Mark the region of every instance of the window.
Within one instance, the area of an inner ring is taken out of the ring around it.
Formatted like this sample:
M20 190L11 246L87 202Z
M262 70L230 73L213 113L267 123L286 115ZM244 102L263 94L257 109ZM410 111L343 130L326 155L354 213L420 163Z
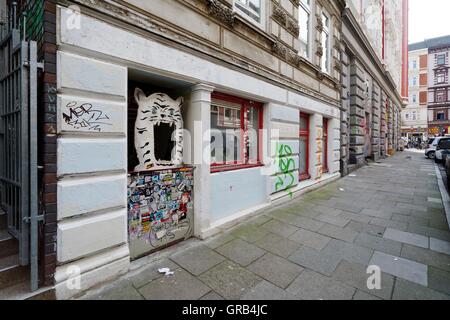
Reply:
M309 143L310 133L309 126L310 124L309 115L304 113L300 113L300 130L299 134L300 138L300 166L299 164L300 179L301 181L310 179L309 170Z
M413 121L417 120L416 115L416 111L413 111L412 114L412 119Z
M322 164L323 172L326 173L328 172L328 119L324 118L323 119L323 133L322 148L323 146L322 155Z
M251 22L256 22L257 24L262 25L263 23L263 10L262 1L260 0L235 0L234 2L234 6L238 11L243 13L245 17L249 18Z
M414 76L412 81L412 85L415 86L417 85L417 78L418 77Z
M439 84L445 83L446 79L446 72L444 71L437 71L436 74L436 83Z
M413 69L417 69L417 61L415 60L413 60Z
M435 102L446 102L447 100L447 96L446 91L439 90L441 91L436 91L435 96Z
M438 121L442 121L446 120L445 113L444 111L439 111L438 113L437 111L436 118Z
M322 71L326 73L330 72L330 40L330 20L328 16L324 13L322 15L323 30L322 33L322 46L323 50L322 63Z
M310 46L311 40L310 42L311 35L310 37L311 29L311 0L301 0L299 8L299 24L300 32L299 36L300 40L300 54L305 58L309 59L311 54Z
M414 94L412 96L412 103L416 103L417 101L417 96L418 95Z
M446 63L446 55L444 54L438 54L436 57L437 61L437 65L445 65Z
M406 113L405 116L405 118L408 122L409 118L409 113Z
M258 166L261 164L261 150L260 145L261 141L260 132L262 128L262 104L255 102L219 93L213 93L212 97L211 110L211 171L216 172Z

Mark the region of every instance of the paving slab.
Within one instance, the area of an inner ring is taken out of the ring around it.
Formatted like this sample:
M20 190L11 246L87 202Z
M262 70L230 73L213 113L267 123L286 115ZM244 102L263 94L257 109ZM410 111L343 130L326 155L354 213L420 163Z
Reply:
M378 218L371 218L370 221L370 225L374 225L386 228L390 228L399 230L403 231L407 231L408 227L408 223L406 222L402 222L389 220Z
M203 296L200 300L208 300L217 301L224 300L224 298L217 293L213 291L210 291L210 292Z
M267 235L268 231L266 230L251 224L245 224L243 225L238 227L231 231L230 234L231 235L237 238L239 238L247 242L253 243L261 239Z
M336 281L331 278L309 270L304 270L286 290L287 291L302 300L351 300L354 294L356 289L341 282Z
M406 259L376 251L373 256L370 262L370 265L380 266L382 272L387 273L406 280L419 284L423 286L428 286L428 266L420 263L415 262L411 260Z
M450 300L450 296L423 286L417 284L406 280L401 279L397 279L395 283L393 294L393 300Z
M358 233L350 229L344 228L329 224L327 224L320 229L319 229L318 233L329 237L332 238L352 243L358 235Z
M437 291L450 295L450 272L445 271L438 269L434 267L429 267L428 271L428 275L429 283L428 287Z
M299 228L304 229L311 231L316 232L322 227L326 224L324 223L307 217L299 216L292 216L291 218L286 221L284 221L295 226Z
M175 274L172 276L165 276L151 282L138 290L141 295L147 300L195 300L199 299L211 290L197 278L191 275L187 272L183 270L175 270Z
M329 213L322 214L314 218L316 219L316 220L341 227L345 227L350 221L349 219L344 218L341 216L340 215L341 212L340 211L338 215L328 214Z
M400 255L402 244L398 242L370 235L366 233L360 233L356 238L354 242L356 244L364 247L394 255Z
M353 300L365 301L380 300L382 300L381 299L375 296L369 294L363 291L359 290L358 289L353 297Z
M212 249L215 249L231 241L236 239L235 237L228 233L224 233L213 237L204 241L204 245L205 245Z
M131 281L127 280L122 280L117 282L114 286L111 286L103 291L96 295L92 295L84 297L82 299L95 300L144 300L144 297L136 290Z
M334 239L322 250L322 254L326 256L335 256L335 260L344 259L350 262L357 263L363 265L368 265L374 251L373 250L350 243Z
M332 238L307 230L303 229L299 229L298 231L289 237L289 240L295 241L301 244L317 250L320 250L324 248L328 243L331 239Z
M221 296L226 299L237 300L258 283L262 281L260 277L248 270L231 261L224 261L201 275L199 279Z
M414 261L441 269L445 271L450 271L450 256L437 252L431 250L409 245L403 245L401 253L401 257Z
M266 237L254 243L257 246L273 254L286 258L290 256L294 252L300 248L301 244L296 242L271 233L269 233Z
M165 258L151 263L147 266L136 271L138 272L128 278L133 284L134 287L139 288L147 284L152 281L162 277L164 275L160 273L159 274L158 269L163 268L168 268L172 270L180 269L180 267L173 262Z
M442 253L450 256L450 242L441 240L440 239L430 238L430 249L434 251Z
M392 240L407 244L413 245L419 247L425 248L429 248L429 238L425 236L417 234L406 232L401 231L389 228L387 228L383 236L383 238Z
M174 254L169 258L174 261L174 262L191 273L197 276L211 268L216 265L225 260L225 258L206 246L201 245Z
M387 228L375 225L372 225L367 223L363 223L355 221L351 221L346 227L346 229L349 229L354 231L358 233L366 233L370 235L375 236L382 237L386 229Z
M367 283L368 279L372 275L367 273L367 267L359 264L351 263L343 259L332 275L332 278L338 281L343 282L351 286L359 289L367 293L383 299L390 299L394 283L394 277L388 274L384 273L381 274L381 290L374 289L372 290L368 288Z
M284 289L305 269L298 265L278 256L268 253L254 262L248 266L248 269L262 278L283 289Z
M287 238L300 229L292 225L276 220L272 220L261 226L261 228L283 237Z
M254 245L240 239L236 239L216 249L217 252L226 257L238 263L243 266L247 266L254 261L265 254L266 252L260 248Z
M274 300L297 300L297 298L293 295L267 281L263 280L253 287L248 290L241 298L241 300L253 300L257 301Z
M304 246L303 246L292 254L288 259L293 262L301 266L315 271L325 275L330 276L334 271L339 263L343 259L339 256L335 255L327 255L320 252L314 249Z

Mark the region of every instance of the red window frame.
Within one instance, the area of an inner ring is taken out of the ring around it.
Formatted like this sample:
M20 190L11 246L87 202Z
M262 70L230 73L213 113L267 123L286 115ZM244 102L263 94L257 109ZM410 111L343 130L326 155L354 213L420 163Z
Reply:
M244 161L236 161L221 163L211 163L211 173L230 171L258 167L262 166L262 134L261 129L263 129L263 103L241 98L226 94L217 92L212 92L211 98L216 100L233 103L241 105L241 127L243 134L241 138L241 150L244 157ZM246 135L248 135L247 111L251 108L258 110L258 142L257 159L249 159L249 155L247 153L245 145Z
M323 118L323 140L322 138L323 144L323 149L322 151L324 155L323 160L322 166L323 170L323 173L327 173L329 172L328 165L328 120L327 118Z
M309 156L310 134L310 115L305 113L300 112L300 116L301 120L302 118L306 120L306 130L305 130L301 128L299 130L299 138L302 139L302 138L306 140L306 164L305 171L301 172L299 167L299 179L300 181L309 180L311 177L309 173ZM300 153L300 159L298 160L302 161L301 160L302 155Z

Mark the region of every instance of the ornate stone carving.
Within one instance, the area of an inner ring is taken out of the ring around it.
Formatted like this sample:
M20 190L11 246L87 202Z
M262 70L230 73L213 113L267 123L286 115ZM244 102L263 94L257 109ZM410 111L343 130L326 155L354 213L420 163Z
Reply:
M287 14L279 7L275 5L274 5L272 18L275 20L283 26L286 24L287 16Z
M208 8L209 14L224 23L231 27L235 26L234 25L235 17L232 8L230 8L221 3L217 0L207 0L208 4Z
M272 52L277 55L285 59L286 59L286 57L288 50L282 43L277 40L278 41L274 41L272 45Z
M299 36L300 29L298 24L295 20L291 19L288 19L287 22L287 27L288 31L290 31L297 39Z
M317 46L316 54L321 57L323 56L323 48L321 43L318 43Z
M295 36L297 38L299 35L299 28L298 24L295 20L288 16L288 15L282 8L277 5L274 4L272 18L276 21L282 26L289 32Z
M298 67L301 63L301 58L297 53L293 52L289 52L287 58L288 62L289 62L294 65Z

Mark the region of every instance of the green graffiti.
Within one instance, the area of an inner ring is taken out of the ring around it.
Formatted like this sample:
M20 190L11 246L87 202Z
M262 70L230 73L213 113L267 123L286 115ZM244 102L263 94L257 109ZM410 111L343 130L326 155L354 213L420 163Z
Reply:
M275 187L276 192L280 191L283 186L287 185L285 189L289 194L292 199L293 193L292 195L291 189L295 183L295 178L292 172L295 168L295 162L292 157L293 151L292 153L292 149L289 145L281 144L277 143L277 147L276 148L277 152L276 157L277 157L278 167L283 175L278 175ZM290 179L289 183L286 184L286 181Z

